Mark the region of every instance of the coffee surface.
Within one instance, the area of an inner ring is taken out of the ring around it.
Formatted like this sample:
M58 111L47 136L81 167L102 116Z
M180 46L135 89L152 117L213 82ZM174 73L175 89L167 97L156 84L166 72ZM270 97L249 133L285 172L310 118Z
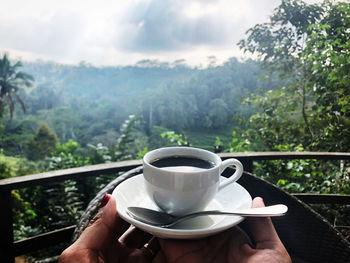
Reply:
M193 172L208 169L214 167L214 163L207 160L197 158L193 157L181 156L170 156L172 157L167 157L155 160L151 162L152 165L161 168L174 171Z

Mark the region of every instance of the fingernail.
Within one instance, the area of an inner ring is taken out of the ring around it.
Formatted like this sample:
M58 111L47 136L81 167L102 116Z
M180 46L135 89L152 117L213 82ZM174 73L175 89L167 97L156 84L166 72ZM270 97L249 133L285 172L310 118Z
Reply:
M103 208L105 205L106 207L106 205L110 199L110 195L109 194L105 194L102 199L101 201L100 208Z

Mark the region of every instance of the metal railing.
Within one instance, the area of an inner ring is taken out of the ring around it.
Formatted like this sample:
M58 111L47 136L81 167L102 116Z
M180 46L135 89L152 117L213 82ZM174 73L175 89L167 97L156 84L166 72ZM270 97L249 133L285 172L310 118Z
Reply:
M125 161L74 168L12 178L0 180L0 210L2 214L0 218L0 231L1 235L0 244L0 262L14 262L16 256L22 255L65 242L69 242L72 236L75 226L71 226L45 233L40 234L23 240L14 241L13 229L12 202L11 191L15 189L20 189L26 187L33 187L44 184L74 179L83 179L87 177L111 174L115 174L132 169L142 164L141 160L133 160L129 161ZM350 160L350 153L309 152L251 152L249 153L223 153L218 155L223 159L232 158L238 158L243 164L245 172L253 172L253 162L262 160L303 159L334 160ZM329 195L307 194L295 194L295 196L308 203L315 203L350 204L350 195Z

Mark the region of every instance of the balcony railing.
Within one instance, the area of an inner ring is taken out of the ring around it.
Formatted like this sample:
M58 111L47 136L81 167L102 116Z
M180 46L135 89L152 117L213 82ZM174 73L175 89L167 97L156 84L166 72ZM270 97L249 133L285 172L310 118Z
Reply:
M115 174L126 171L141 165L141 160L132 160L74 168L12 178L0 180L0 210L2 214L0 218L0 231L1 235L0 244L0 262L14 262L15 257L59 244L65 242L69 242L72 236L75 226L70 226L18 241L14 241L13 228L12 203L11 190L27 187L33 187L44 184L74 179L82 179L91 176L97 176L109 174ZM233 158L237 158L243 163L245 171L252 173L254 169L253 165L254 161L268 160L295 159L341 160L350 160L350 153L307 152L253 152L251 153L225 153L219 154L222 159ZM306 203L339 204L350 204L350 195L330 195L308 194L293 194Z

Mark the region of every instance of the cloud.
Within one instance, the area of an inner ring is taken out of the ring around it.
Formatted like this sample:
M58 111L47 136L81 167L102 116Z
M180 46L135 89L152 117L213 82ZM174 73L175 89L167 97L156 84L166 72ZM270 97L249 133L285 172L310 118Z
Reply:
M256 24L255 22L262 22L267 20L273 9L279 4L280 0L247 0L243 1L231 0L176 0L150 0L148 1L141 1L131 2L123 16L115 21L115 25L117 33L114 39L115 47L130 52L158 53L167 51L172 52L192 49L202 47L209 47L226 48L230 46L234 49L236 44L244 35L245 31Z
M93 0L76 0L72 1L62 0L34 0L30 1L20 0L0 0L2 7L0 11L0 51L10 51L14 56L23 55L24 59L40 58L53 60L64 63L78 63L82 60L98 65L122 65L131 64L143 59L157 59L161 61L175 60L184 58L191 65L205 62L208 56L217 56L222 61L230 57L242 54L235 44L244 37L244 32L258 23L266 22L271 14L273 9L279 5L281 0L105 0L101 1Z
M188 16L184 11L192 2L188 1L153 0L150 2L140 2L135 6L126 14L123 21L118 21L118 25L122 25L124 28L116 39L116 46L120 47L126 50L151 52L169 50L180 50L190 48L194 46L211 45L219 45L228 41L234 32L231 29L232 24L226 16L218 16L218 13L206 12L195 17ZM212 4L213 1L206 1L201 4L202 6Z
M23 52L31 52L49 57L54 56L68 57L73 54L76 49L84 38L84 27L82 18L78 13L65 10L57 10L53 15L44 19L29 17L24 20L18 20L10 21L5 24L0 24L0 39L2 39L0 47L6 49L6 48L17 49Z

